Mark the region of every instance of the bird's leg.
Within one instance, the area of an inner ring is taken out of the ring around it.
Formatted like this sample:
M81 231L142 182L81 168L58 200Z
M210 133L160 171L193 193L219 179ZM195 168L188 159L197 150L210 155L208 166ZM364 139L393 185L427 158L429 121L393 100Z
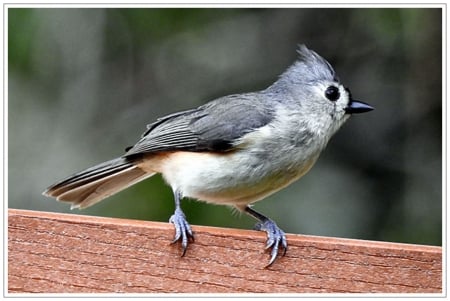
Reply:
M266 249L271 248L271 257L269 263L267 267L271 265L275 260L278 254L279 249L281 243L281 247L285 249L284 250L282 256L284 256L287 250L287 243L285 233L278 227L276 223L267 217L259 213L248 206L244 207L244 212L245 212L260 221L255 225L255 230L258 230L267 232L267 238Z
M180 204L182 196L179 190L174 191L175 205L175 209L174 214L170 217L169 222L173 223L175 227L175 236L172 243L178 242L176 241L181 241L182 253L181 257L185 255L188 243L189 238L194 242L194 236L190 226L186 219L186 217L181 208Z

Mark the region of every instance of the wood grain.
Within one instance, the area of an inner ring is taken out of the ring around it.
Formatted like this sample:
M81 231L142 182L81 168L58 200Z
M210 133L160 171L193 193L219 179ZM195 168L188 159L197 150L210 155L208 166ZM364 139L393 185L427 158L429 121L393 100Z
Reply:
M285 257L278 259L270 268L265 268L269 258L268 253L264 251L265 233L247 230L194 226L195 242L190 244L185 257L180 257L179 244L169 244L174 235L172 224L164 223L8 209L8 290L10 294L27 292L40 293L110 293L118 292L137 293L358 293L442 293L442 248L440 247L296 235L287 234L289 249Z

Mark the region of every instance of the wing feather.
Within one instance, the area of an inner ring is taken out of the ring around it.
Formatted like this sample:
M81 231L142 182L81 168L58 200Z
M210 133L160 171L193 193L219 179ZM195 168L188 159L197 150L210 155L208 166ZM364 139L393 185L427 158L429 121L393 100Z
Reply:
M256 128L266 125L273 117L273 108L265 107L259 99L260 93L250 93L243 95L234 95L223 97L192 110L184 111L172 114L159 119L155 122L147 126L147 130L136 144L128 150L125 156L129 156L142 153L181 150L190 151L205 151L224 152L232 150L235 141L247 133Z

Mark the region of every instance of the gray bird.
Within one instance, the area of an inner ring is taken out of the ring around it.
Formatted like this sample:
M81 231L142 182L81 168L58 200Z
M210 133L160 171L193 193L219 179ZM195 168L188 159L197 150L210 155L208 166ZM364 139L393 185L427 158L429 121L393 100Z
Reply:
M86 208L124 189L157 173L161 173L174 192L175 210L169 221L175 225L175 236L173 242L181 241L183 257L193 233L180 206L181 198L188 197L212 203L233 206L257 219L256 229L268 232L266 249L271 249L269 266L276 260L280 248L287 250L285 234L274 221L251 208L252 204L285 187L301 177L310 170L331 137L352 114L366 112L373 109L370 105L353 99L349 90L340 83L331 65L315 52L302 45L298 49L298 60L292 65L268 88L258 92L230 95L216 99L197 108L168 115L147 126L147 130L136 144L126 150L125 154L120 157L100 164L75 174L49 187L43 194L72 204L71 208Z

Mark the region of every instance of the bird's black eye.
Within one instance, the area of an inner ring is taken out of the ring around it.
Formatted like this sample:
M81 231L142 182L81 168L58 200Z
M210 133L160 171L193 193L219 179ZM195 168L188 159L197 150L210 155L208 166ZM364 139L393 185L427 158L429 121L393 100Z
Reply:
M331 101L335 101L339 99L340 95L339 89L337 87L333 86L330 86L326 89L325 94L326 98L330 100Z

